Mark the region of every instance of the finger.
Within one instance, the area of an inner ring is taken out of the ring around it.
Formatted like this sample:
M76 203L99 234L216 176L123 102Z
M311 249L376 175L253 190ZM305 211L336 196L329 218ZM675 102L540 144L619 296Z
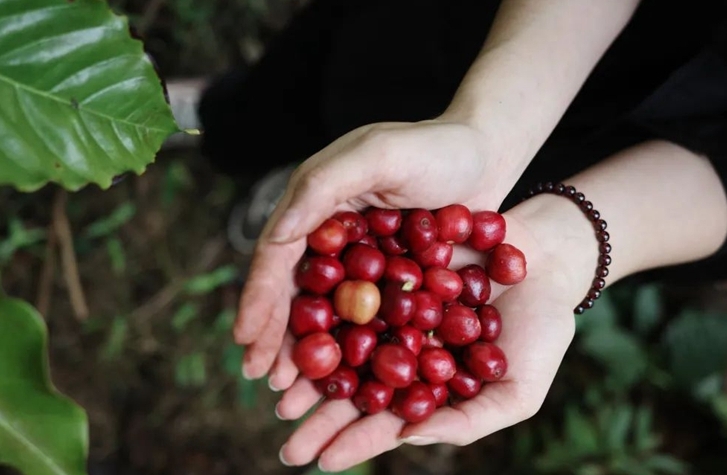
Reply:
M316 458L319 454L341 430L356 420L360 414L350 400L334 400L324 402L292 435L281 449L280 454L282 460L289 465L303 465L309 463Z
M255 379L267 374L280 352L287 325L289 312L289 306L282 304L277 301L271 310L272 314L263 330L253 344L248 347L243 360L243 374L250 379ZM287 294L280 297L280 299L286 298L289 303L291 297Z
M405 427L400 435L402 443L413 445L428 445L438 443L448 443L458 445L466 445L486 436L522 421L520 410L517 404L513 404L513 398L517 391L517 382L509 381L487 384L480 394L471 400L465 401L453 407L443 407L439 409L426 421Z
M394 449L401 445L398 436L405 422L387 410L374 415L365 417L352 424L342 431L328 447L322 453L319 460L319 465L325 472L339 472L372 458L380 454Z
M304 377L300 377L293 383L291 387L284 392L283 396L276 407L276 414L280 419L289 420L297 420L303 416L316 404L321 400L322 396L312 381Z
M365 137L359 140L353 140L337 154L328 159L318 159L316 163L301 170L294 183L291 183L291 197L286 209L273 226L270 236L271 241L281 243L291 242L302 238L314 230L328 217L341 210L340 206L347 201L372 190L372 187L379 185L376 175L383 173L378 164L383 153L376 145L376 140L367 140Z
M271 244L263 241L259 242L252 260L251 268L241 296L238 315L234 327L234 337L237 344L248 345L255 341L267 324L272 315L282 313L281 306L285 306L285 312L289 311L290 299L295 291L293 273L295 266L303 254L306 246L305 239L290 244L284 245Z
M279 353L270 374L268 384L273 391L287 390L294 383L299 372L292 360L292 351L295 343L295 339L291 333L287 332L285 336Z

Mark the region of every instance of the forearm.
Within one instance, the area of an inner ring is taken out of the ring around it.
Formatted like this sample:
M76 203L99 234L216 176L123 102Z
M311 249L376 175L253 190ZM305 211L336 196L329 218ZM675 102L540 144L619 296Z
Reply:
M727 232L727 199L722 183L708 160L678 146L665 142L650 142L627 150L567 180L568 184L583 192L607 222L612 247L610 273L606 281L610 284L624 277L645 270L699 260L712 254L724 243ZM575 205L562 197L551 195L540 195L513 208L513 216L523 223L531 223L535 235L551 237L542 241L548 255L567 255L573 273L583 273L576 277L583 287L576 291L587 290L594 271L598 248L592 225Z
M504 0L497 15L481 53L468 72L444 116L467 121L483 132L484 140L505 140L508 151L508 160L518 159L521 163L521 173L550 134L595 65L632 16L639 0L598 1L580 0Z

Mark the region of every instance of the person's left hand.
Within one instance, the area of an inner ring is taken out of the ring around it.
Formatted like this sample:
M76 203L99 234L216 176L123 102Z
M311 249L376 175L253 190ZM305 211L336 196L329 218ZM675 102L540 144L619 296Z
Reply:
M466 445L531 417L539 410L574 335L575 326L573 309L588 288L595 263L596 243L586 241L581 254L574 252L574 246L564 245L564 233L558 233L558 223L524 227L523 221L506 214L508 227L507 242L517 246L524 252L528 261L528 275L522 283L509 288L494 285L492 302L503 315L503 331L496 344L502 348L508 359L509 369L502 381L484 385L479 396L452 407L441 407L429 419L421 423L408 425L388 411L363 418L350 400L324 401L306 421L295 431L281 450L281 460L292 465L306 464L318 457L320 466L326 471L340 471L406 443L417 445L443 443ZM301 377L285 392L276 410L279 417L286 419L298 419L318 402L321 396L309 380ZM473 262L482 264L484 256L459 248L450 267L455 268ZM577 241L594 239L585 220L582 228L592 235L574 236ZM289 351L290 340L278 363L282 365ZM548 237L542 234L550 235L553 245L548 245ZM578 211L573 207L572 214L578 218ZM573 206L561 198L556 198L568 206ZM536 213L547 217L550 213Z

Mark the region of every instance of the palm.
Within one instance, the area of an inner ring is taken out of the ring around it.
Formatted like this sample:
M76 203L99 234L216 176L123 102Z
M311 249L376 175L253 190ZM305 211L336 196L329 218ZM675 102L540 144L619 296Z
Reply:
M340 470L397 447L401 437L416 436L422 438L411 442L424 444L434 442L464 445L528 418L538 410L550 386L574 333L573 307L553 296L568 294L558 289L559 276L550 271L541 272L534 268L523 283L504 291L493 303L503 314L503 332L498 343L508 356L509 368L504 380L486 385L476 398L453 407L440 408L429 420L419 424L407 426L399 419L387 411L373 416L361 417L350 401L325 401L300 427L291 437L283 452L284 459L296 464L306 463L319 455L324 467L329 470ZM319 395L308 380L299 378L283 397L278 409L279 414L292 418L298 418L318 401Z

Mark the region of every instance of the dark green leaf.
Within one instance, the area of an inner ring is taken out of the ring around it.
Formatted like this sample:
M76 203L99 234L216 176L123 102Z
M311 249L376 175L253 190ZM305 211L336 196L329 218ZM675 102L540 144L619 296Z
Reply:
M617 327L608 327L585 334L580 343L580 348L582 352L597 360L605 367L609 384L613 390L621 390L629 388L643 376L648 366L648 356L638 340L631 334Z
M178 129L163 95L161 84L140 42L131 38L127 20L112 13L104 0L0 0L0 184L11 184L24 191L33 191L52 181L74 191L92 182L103 188L109 187L114 176L130 171L141 173L153 159L164 140Z
M234 265L226 265L215 270L209 273L193 277L186 283L185 288L186 292L192 295L198 295L210 293L220 286L230 283L240 274Z
M670 455L662 454L654 454L645 461L644 466L660 475L682 475L688 472L689 467L686 463Z
M662 313L662 301L660 289L657 285L644 285L637 289L634 299L634 322L635 328L639 333L644 334L649 332L659 323Z
M607 429L607 435L606 439L608 448L612 452L625 452L627 447L628 438L629 432L633 419L634 412L631 406L625 404L614 407L610 419L610 423Z
M88 448L88 430L85 412L72 401L58 393L50 381L47 348L47 331L42 317L29 305L22 301L0 296L0 464L11 465L27 475L84 475Z
M134 204L130 202L125 202L107 216L90 224L81 235L88 238L95 238L107 236L113 233L133 218L136 213L136 208Z
M727 367L727 315L703 313L691 310L686 310L677 318L669 324L664 337L664 341L669 358L669 366L677 384L685 389L689 389L711 375L717 372L724 372Z
M177 363L175 377L176 383L181 387L199 387L205 384L207 378L206 373L206 361L205 354L200 352L197 352L181 357Z
M122 353L128 331L128 325L126 319L122 317L116 317L112 323L108 338L102 350L102 358L106 360L112 360L118 357Z
M111 263L111 267L116 275L122 275L126 269L126 258L122 242L118 238L110 237L106 242L106 247Z
M598 300L598 304L588 311L576 319L576 328L578 333L588 334L606 328L614 326L617 322L618 310L611 295L611 290L607 289Z
M172 327L178 332L183 331L188 324L190 322L196 318L198 314L198 310L197 306L192 303L186 302L179 307L175 313L172 318Z

